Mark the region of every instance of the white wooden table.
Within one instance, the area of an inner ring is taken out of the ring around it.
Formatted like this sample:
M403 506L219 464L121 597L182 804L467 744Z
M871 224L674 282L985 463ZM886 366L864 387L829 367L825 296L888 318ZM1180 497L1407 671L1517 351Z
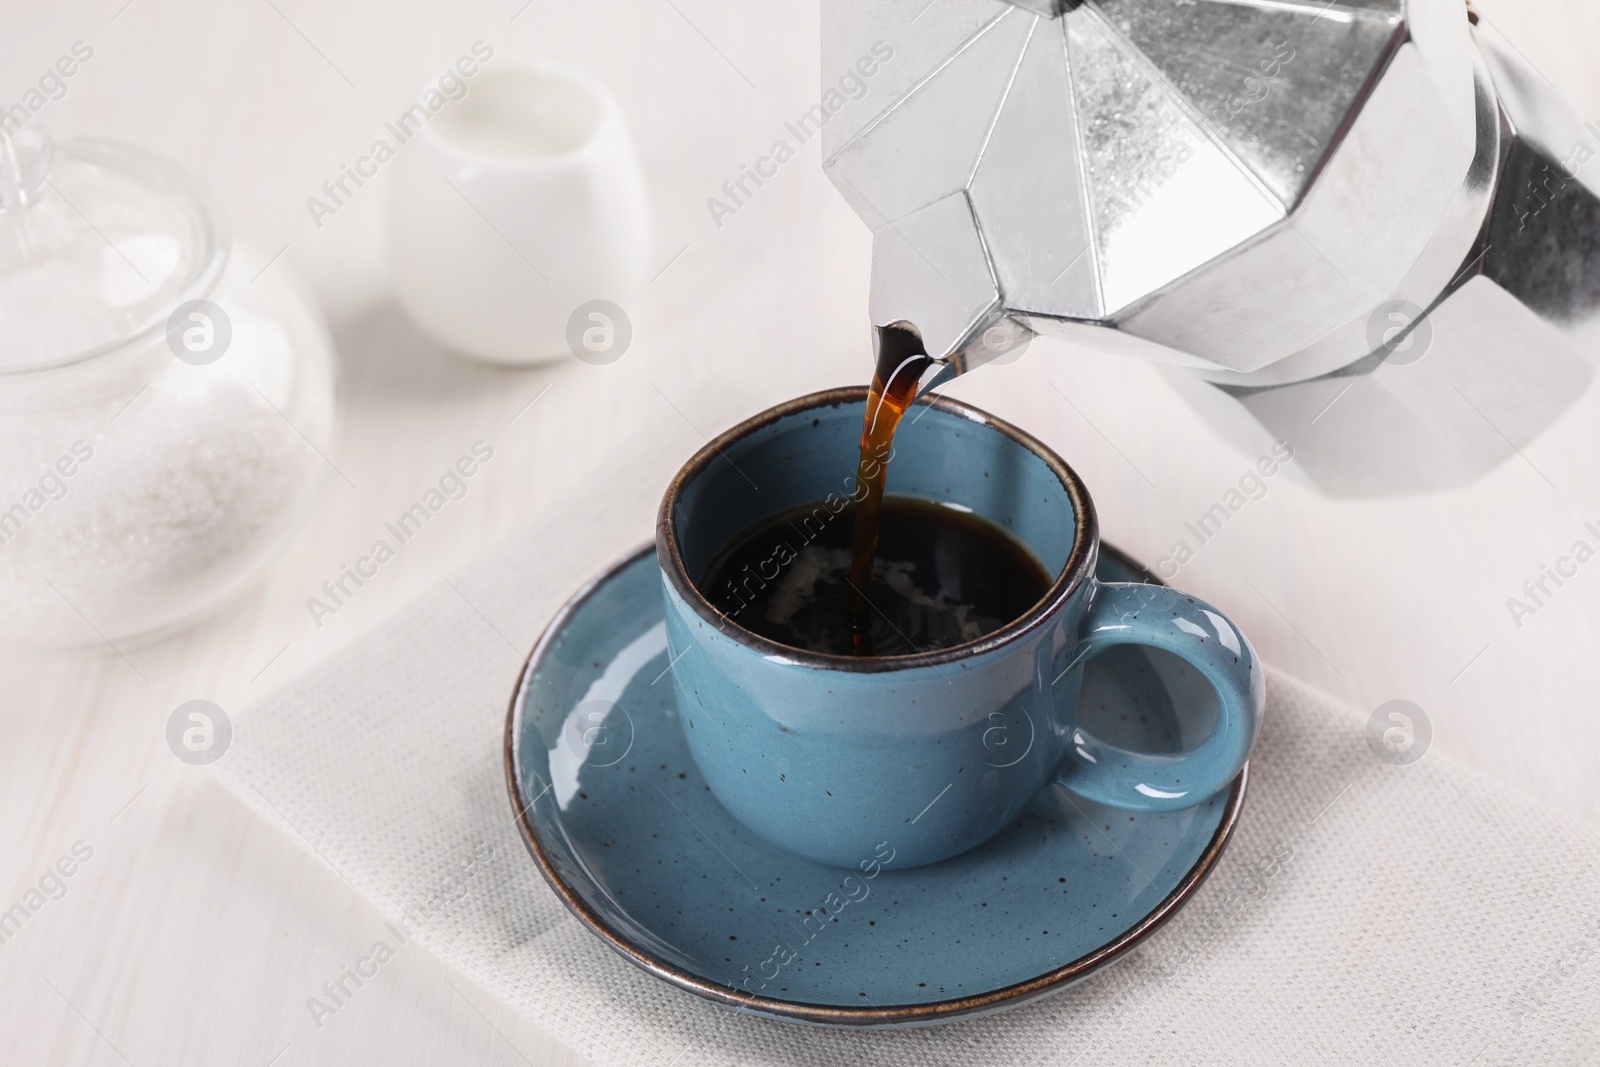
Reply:
M332 479L311 522L261 585L207 623L122 659L112 653L0 663L0 909L11 906L78 842L93 855L0 952L0 1062L8 1064L373 1064L579 1062L413 947L318 1029L305 1001L366 947L378 917L339 879L166 749L163 725L178 703L202 696L232 710L379 624L395 608L578 484L603 492L607 439L645 428L681 452L758 407L819 387L863 381L869 370L865 309L869 237L821 175L814 142L719 228L704 203L817 97L817 5L721 0L508 0L319 4L304 0L97 0L7 7L0 30L0 101L14 100L79 39L95 52L41 116L57 136L108 135L150 146L202 175L230 211L238 236L305 277L329 318L343 358L345 426L335 460L356 488ZM1269 660L1365 709L1401 696L1428 710L1437 748L1588 822L1600 821L1600 571L1584 571L1519 630L1504 602L1600 515L1600 392L1591 393L1525 452L1540 472L1514 460L1470 488L1423 499L1334 503L1282 478L1184 567L1180 582L1233 613ZM479 38L505 56L553 57L591 70L614 87L639 139L657 221L656 278L628 357L613 366L496 371L450 358L410 326L388 296L383 263L383 178L316 228L304 201L366 146L398 104ZM954 391L1037 432L1072 461L1094 489L1108 540L1153 561L1255 460L1217 440L1151 367L1042 342L1014 366L975 376ZM492 441L497 457L459 502L319 630L304 601L476 438ZM1477 6L1592 118L1600 118L1600 9L1589 0L1480 0Z

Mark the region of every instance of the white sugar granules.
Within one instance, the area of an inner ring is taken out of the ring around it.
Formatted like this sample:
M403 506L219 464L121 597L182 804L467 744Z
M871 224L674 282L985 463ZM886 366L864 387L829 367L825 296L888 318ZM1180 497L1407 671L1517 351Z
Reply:
M331 388L320 360L297 364L283 328L273 319L235 310L233 346L218 363L193 367L154 350L148 364L154 371L107 396L58 398L48 410L0 412L0 642L15 645L77 645L119 640L186 621L249 579L301 518L327 468L317 448L327 448L333 421Z

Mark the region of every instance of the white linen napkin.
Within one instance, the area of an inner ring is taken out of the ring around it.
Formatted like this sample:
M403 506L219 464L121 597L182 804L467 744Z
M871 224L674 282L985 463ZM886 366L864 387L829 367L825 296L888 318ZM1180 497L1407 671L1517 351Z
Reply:
M1600 834L1432 752L1404 768L1380 761L1367 746L1363 716L1283 675L1271 674L1266 722L1237 835L1216 871L1185 910L1122 964L1040 1003L987 1018L916 1030L857 1032L816 1029L740 1016L662 983L614 955L572 917L544 883L516 833L503 781L502 740L507 703L525 654L555 609L585 580L647 539L668 458L641 448L600 493L582 493L460 575L449 579L364 640L284 687L236 721L233 748L217 769L238 797L321 858L392 920L390 924L599 1066L619 1064L1043 1064L1572 1064L1600 1062ZM1508 729L1526 709L1506 708Z

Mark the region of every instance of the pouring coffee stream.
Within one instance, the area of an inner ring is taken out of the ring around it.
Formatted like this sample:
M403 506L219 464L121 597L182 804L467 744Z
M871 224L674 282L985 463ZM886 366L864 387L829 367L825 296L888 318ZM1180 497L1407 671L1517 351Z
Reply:
M856 480L857 503L855 507L850 581L852 588L852 646L857 655L872 655L870 628L872 608L870 594L879 534L879 522L894 434L905 413L915 401L925 373L938 364L925 351L920 337L913 331L896 325L880 329L877 362L865 409Z

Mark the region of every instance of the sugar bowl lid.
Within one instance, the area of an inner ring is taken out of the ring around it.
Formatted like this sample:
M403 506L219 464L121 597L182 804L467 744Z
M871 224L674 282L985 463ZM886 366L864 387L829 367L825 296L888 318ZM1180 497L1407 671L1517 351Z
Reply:
M57 145L35 123L13 132L0 127L0 376L46 370L84 362L164 328L171 310L184 299L209 290L225 262L228 243L221 216L188 175L170 162L133 147L86 138Z

